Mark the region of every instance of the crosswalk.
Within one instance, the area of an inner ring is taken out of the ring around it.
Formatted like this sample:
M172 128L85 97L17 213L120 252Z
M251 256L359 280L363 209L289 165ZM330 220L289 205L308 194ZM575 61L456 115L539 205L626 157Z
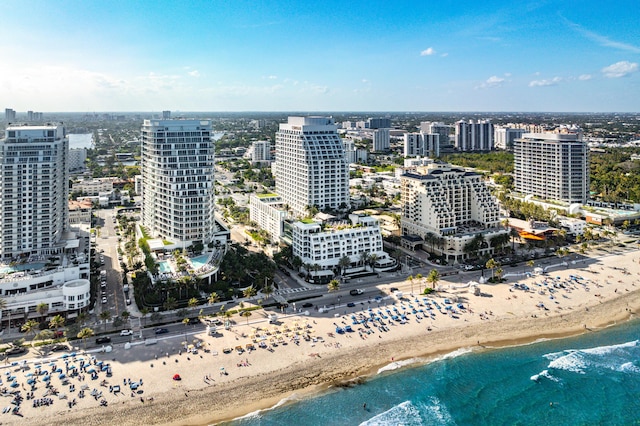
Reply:
M279 295L286 294L298 293L301 292L307 291L310 290L304 287L300 287L298 288L285 288L277 290L277 294L281 294Z

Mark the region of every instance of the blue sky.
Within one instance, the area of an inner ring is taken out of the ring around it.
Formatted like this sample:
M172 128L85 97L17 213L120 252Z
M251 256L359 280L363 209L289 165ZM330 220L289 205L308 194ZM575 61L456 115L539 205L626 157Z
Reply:
M637 112L640 101L640 8L636 0L526 1L327 1L218 1L96 1L25 1L0 3L0 37L3 56L0 71L0 107L40 111L294 111L604 111Z

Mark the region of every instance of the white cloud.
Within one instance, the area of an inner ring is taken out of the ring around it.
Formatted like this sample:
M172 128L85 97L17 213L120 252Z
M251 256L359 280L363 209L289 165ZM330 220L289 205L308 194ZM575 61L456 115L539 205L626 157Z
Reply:
M601 70L605 77L612 78L617 78L626 76L630 74L638 71L638 63L632 63L628 61L621 61L605 67Z
M274 80L278 78L278 77L274 75L270 75L269 74L268 79Z
M578 77L578 80L582 81L586 81L592 79L592 75L590 74L583 74Z
M551 86L556 85L563 80L559 77L555 77L551 79L534 80L529 83L529 87L536 87Z
M483 83L476 87L476 89L481 89L499 87L504 83L505 79L506 78L499 77L494 75L490 77L485 81Z
M200 77L200 74L198 70L192 70L194 71L189 71L188 74L189 76L194 77Z
M443 53L439 56L444 57L446 57L450 54L446 53Z
M369 83L369 80L365 79L362 79L361 82L365 84Z
M421 50L420 56L430 56L435 54L437 52L431 47L430 47L426 49L422 51Z

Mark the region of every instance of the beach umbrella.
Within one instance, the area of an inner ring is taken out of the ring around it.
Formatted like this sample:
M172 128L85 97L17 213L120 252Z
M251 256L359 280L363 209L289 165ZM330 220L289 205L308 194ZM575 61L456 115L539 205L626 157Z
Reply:
M49 375L45 375L42 379L44 382L48 382L50 380L50 376Z
M60 378L58 379L63 379L67 376L63 373L60 373L58 377Z
M35 383L35 379L31 378L32 379L27 380L27 384L31 384L30 385Z

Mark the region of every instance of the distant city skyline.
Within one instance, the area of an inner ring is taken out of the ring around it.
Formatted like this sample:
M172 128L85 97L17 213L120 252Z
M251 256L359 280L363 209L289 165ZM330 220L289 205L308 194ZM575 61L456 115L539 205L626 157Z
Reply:
M635 1L531 1L523 4L500 1L387 2L369 1L306 3L287 1L176 2L162 1L53 1L1 2L3 57L0 79L3 107L23 111L89 112L116 111L517 111L637 112L640 95L640 41L636 35L640 14Z

